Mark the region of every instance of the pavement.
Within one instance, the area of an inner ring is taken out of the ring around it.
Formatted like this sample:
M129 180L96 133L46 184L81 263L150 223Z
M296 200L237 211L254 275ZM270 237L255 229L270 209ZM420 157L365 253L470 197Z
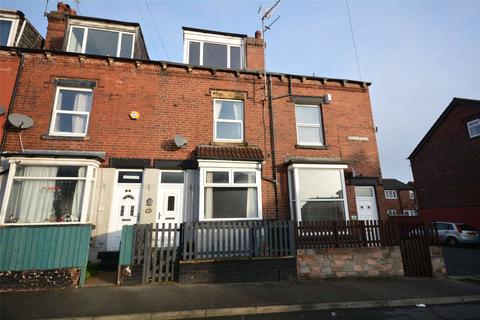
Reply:
M476 320L480 319L480 303L465 303L463 304L436 305L421 307L414 306L410 307L354 309L346 310L334 310L310 311L287 313L268 314L237 316L211 318L211 320L287 320L295 319L308 320L330 319L335 320L396 320Z
M27 292L4 292L0 294L0 319L53 319L57 318L72 319L176 319L292 312L319 310L411 306L421 303L429 305L453 303L480 302L480 285L451 279L413 278L375 278L377 279L322 280L221 284L172 284L125 287L103 287Z

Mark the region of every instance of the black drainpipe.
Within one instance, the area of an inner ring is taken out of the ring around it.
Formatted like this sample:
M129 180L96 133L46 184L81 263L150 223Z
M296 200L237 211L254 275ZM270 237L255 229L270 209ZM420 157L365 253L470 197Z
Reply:
M279 210L278 191L277 186L278 188L277 174L276 167L275 144L275 134L273 116L273 110L272 91L271 76L269 75L267 79L268 89L268 101L270 124L270 137L271 147L272 169L272 176L274 183L275 210L276 217L277 221L279 217Z
M8 121L8 117L12 112L16 96L18 86L20 81L21 73L23 69L24 61L24 54L19 52L20 56L20 61L14 86L11 99L10 102L8 111L6 116L5 123L3 131L3 135L1 144L0 149L0 153L1 155L4 151L6 141L7 133Z

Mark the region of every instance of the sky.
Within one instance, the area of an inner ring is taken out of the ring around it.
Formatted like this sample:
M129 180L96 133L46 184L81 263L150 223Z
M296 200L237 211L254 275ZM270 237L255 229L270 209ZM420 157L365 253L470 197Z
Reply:
M377 138L383 178L396 178L405 182L413 179L407 157L454 97L480 99L480 83L476 78L480 73L480 1L378 1L348 0L359 61L360 73L357 66L346 2L342 0L328 1L294 1L282 0L272 18L281 15L279 19L265 36L267 43L267 67L269 71L371 81L370 94L375 124L378 128ZM137 22L141 25L151 59L181 62L183 55L183 39L181 27L186 26L253 35L260 27L260 21L257 11L260 6L267 7L275 1L210 1L80 0L78 8L72 0L62 0L68 3L82 15ZM39 31L45 36L47 23L43 14L47 1L0 0L0 7L21 10ZM55 10L57 1L49 0L47 11Z

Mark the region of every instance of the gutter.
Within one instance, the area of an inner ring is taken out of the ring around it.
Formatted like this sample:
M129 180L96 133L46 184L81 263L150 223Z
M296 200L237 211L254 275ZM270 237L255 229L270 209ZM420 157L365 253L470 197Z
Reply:
M8 111L6 116L5 123L3 131L3 135L0 147L0 153L3 153L4 151L7 136L8 118L8 117L12 112L15 101L16 95L18 90L18 86L20 81L21 74L23 69L25 57L24 58L24 53L20 52L19 53L20 57L20 61L14 86L10 102Z

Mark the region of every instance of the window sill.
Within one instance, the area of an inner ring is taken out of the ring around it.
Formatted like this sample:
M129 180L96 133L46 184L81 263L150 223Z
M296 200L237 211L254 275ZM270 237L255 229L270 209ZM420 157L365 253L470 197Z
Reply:
M247 142L235 141L214 141L210 144L214 146L229 146L234 145L239 146L243 146L247 147L248 145L248 143Z
M328 148L328 146L324 145L320 146L310 145L302 145L296 144L295 147L297 149L306 149L323 150L327 150Z
M89 136L80 137L76 136L60 136L55 135L43 134L41 137L41 139L46 140L61 140L80 141L86 141L90 139Z

